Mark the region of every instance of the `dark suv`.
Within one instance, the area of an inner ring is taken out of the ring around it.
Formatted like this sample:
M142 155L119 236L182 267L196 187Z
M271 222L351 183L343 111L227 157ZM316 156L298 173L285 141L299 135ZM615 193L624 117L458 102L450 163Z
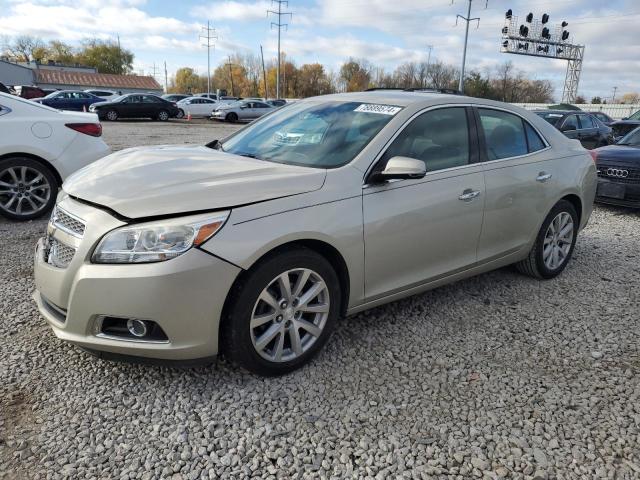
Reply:
M539 110L534 112L559 130L569 138L579 140L585 148L590 149L608 145L614 142L613 138L612 129L604 124L594 116L588 113L579 111L557 110Z

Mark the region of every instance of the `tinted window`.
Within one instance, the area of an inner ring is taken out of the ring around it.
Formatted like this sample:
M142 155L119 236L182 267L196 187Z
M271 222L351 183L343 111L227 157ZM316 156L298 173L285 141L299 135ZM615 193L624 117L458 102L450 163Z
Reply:
M554 126L557 126L559 121L563 116L564 115L560 113L546 112L535 112L536 114L545 120L549 123Z
M587 115L581 115L579 116L581 127L582 129L586 129L597 128L597 125L593 122L591 117Z
M270 106L264 103L259 102L255 102L254 104L254 108L270 108Z
M599 113L595 114L596 117L597 118L603 122L608 122L610 121L608 117L604 114L602 113Z
M389 159L395 156L404 156L424 161L427 171L435 171L469 164L469 134L465 108L444 108L427 112L414 119L395 139L382 158L380 167L384 166Z
M640 120L640 110L636 112L627 118L630 120Z
M486 109L478 109L486 143L488 160L493 160L518 156L523 155L528 153L527 141L522 119L516 115L501 111Z
M569 126L574 126L576 130L580 129L580 125L579 127L577 115L570 115L568 116L567 116L563 123L561 129L565 129Z
M525 128L528 144L528 151L531 153L545 148L546 146L545 144L538 134L529 123L525 121Z
M160 99L156 97L147 95L143 97L143 102L146 103L159 103L160 101Z

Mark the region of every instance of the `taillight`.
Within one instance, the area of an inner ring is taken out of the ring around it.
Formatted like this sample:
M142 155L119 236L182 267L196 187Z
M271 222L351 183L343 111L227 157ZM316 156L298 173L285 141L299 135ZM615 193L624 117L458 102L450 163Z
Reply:
M595 164L596 160L597 162L598 152L595 150L589 150L589 154L590 154Z
M100 123L70 123L66 125L67 127L84 134L96 137L100 137L102 133L102 127Z

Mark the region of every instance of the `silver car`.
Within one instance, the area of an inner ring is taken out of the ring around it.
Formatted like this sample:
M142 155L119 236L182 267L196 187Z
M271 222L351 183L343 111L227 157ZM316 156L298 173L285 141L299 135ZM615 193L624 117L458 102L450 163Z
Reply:
M234 123L240 121L249 121L254 120L276 109L274 106L262 101L258 101L249 99L231 103L229 104L222 104L212 112L211 117L213 119L222 120Z
M326 343L339 318L436 287L511 264L537 279L550 279L561 273L571 258L578 234L591 216L597 178L593 159L581 146L532 113L503 103L459 96L403 92L366 92L325 96L300 101L251 124L226 139L203 146L167 146L136 148L117 152L75 174L64 185L44 238L39 241L35 255L36 303L57 336L103 356L128 356L191 361L211 358L221 352L236 363L261 375L285 374L309 361Z

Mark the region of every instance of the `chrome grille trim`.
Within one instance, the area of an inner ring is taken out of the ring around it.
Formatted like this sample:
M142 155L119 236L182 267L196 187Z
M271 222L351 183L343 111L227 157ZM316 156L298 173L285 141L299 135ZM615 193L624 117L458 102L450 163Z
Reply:
M51 237L47 237L45 240L45 248L43 249L44 259L46 263L58 268L67 268L76 253L76 249L67 245Z
M53 211L50 222L55 227L77 238L82 238L85 232L85 223L83 220L68 212L56 205Z

